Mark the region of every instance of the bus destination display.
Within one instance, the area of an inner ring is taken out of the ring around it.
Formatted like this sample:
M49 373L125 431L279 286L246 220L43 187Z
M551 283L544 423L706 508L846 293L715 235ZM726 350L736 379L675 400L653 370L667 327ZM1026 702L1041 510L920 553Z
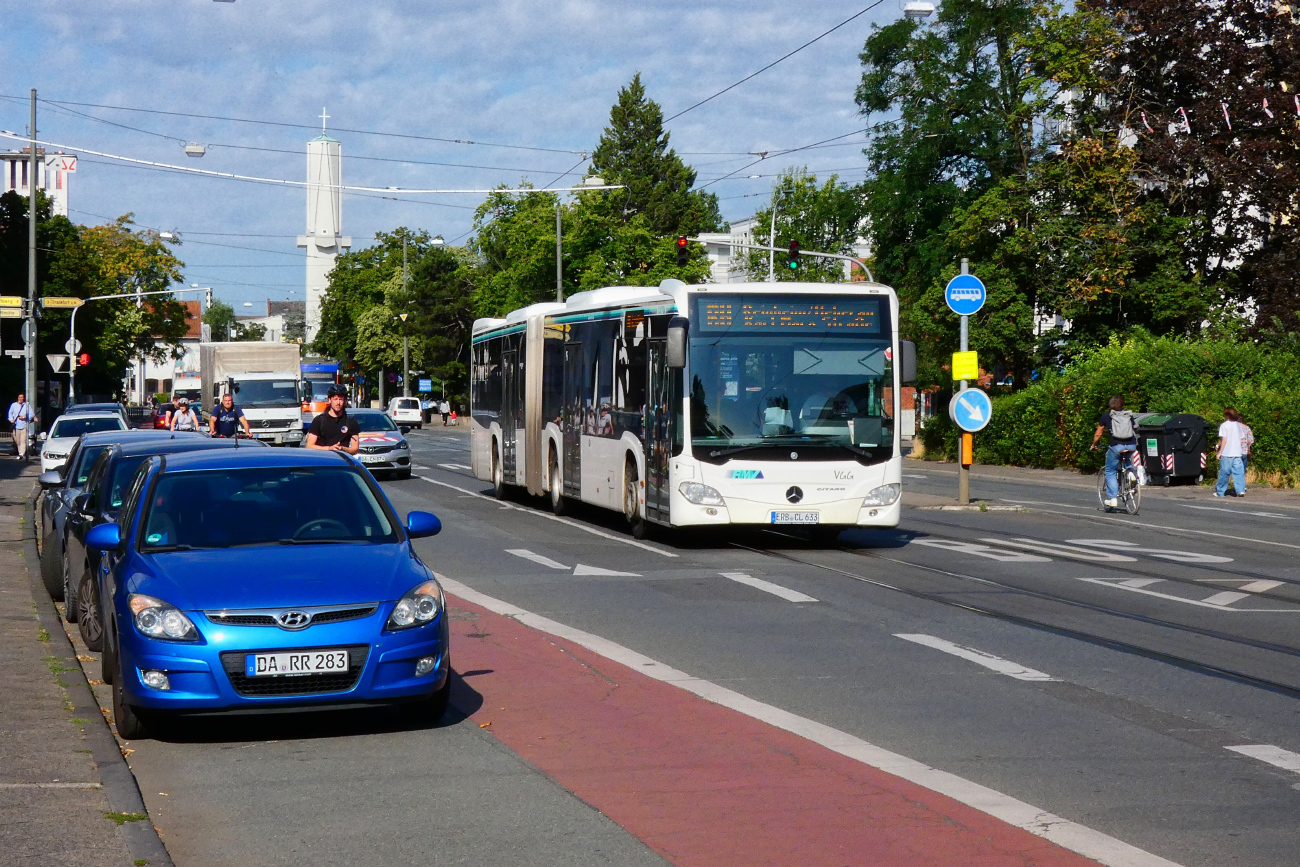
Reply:
M698 299L697 321L704 332L735 330L740 333L836 332L866 334L880 334L882 329L881 298L810 298L806 299L722 298L716 296Z

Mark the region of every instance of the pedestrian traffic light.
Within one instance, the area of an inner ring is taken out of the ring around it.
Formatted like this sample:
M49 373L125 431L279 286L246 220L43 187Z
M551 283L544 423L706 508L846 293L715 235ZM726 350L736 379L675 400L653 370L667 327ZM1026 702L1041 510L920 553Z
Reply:
M688 238L684 236L679 236L676 240L676 261L677 267L685 267L688 263L689 259Z
M89 354L82 352L78 357L78 366L88 366L90 362L90 358Z
M800 246L798 241L791 241L789 244L789 257L788 266L789 270L793 272L798 271L800 265L799 261L800 251Z

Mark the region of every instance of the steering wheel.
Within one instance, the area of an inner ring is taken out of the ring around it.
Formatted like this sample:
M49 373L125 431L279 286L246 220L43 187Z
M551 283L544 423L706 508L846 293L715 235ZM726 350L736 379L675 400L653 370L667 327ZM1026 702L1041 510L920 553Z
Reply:
M352 533L348 527L340 521L327 518L318 518L307 522L298 528L292 535L292 539L300 539L313 534L315 530L335 529L340 530L346 537L351 537Z

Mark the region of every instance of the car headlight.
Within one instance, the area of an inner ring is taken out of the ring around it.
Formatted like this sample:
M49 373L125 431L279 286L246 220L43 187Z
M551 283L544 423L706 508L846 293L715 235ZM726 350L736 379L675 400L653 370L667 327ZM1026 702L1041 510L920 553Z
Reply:
M436 580L429 580L422 583L409 591L400 599L388 618L386 629L397 630L409 628L426 624L436 619L443 608L443 598L441 589Z
M133 614L134 624L139 631L148 637L169 640L193 640L197 638L197 631L192 621L177 608L159 599L146 595L133 593L129 597L128 603Z
M869 492L864 499L863 506L888 506L897 501L901 493L901 484L893 483L877 487Z
M285 434L286 438L293 439L301 438L303 436L303 432L299 429L290 429Z
M401 450L409 450L409 445L406 441L401 441L394 449Z
M690 503L702 505L724 505L724 500L721 494L714 488L699 482L685 481L679 485L679 491Z

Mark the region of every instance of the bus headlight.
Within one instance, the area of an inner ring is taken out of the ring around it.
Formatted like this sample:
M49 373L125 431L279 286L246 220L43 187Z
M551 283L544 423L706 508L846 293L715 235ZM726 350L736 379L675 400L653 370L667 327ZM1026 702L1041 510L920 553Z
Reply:
M720 493L713 487L694 481L683 481L679 486L679 491L689 502L699 505L724 505L725 501Z
M898 500L901 492L901 484L893 483L877 487L868 493L864 499L863 506L889 506Z

